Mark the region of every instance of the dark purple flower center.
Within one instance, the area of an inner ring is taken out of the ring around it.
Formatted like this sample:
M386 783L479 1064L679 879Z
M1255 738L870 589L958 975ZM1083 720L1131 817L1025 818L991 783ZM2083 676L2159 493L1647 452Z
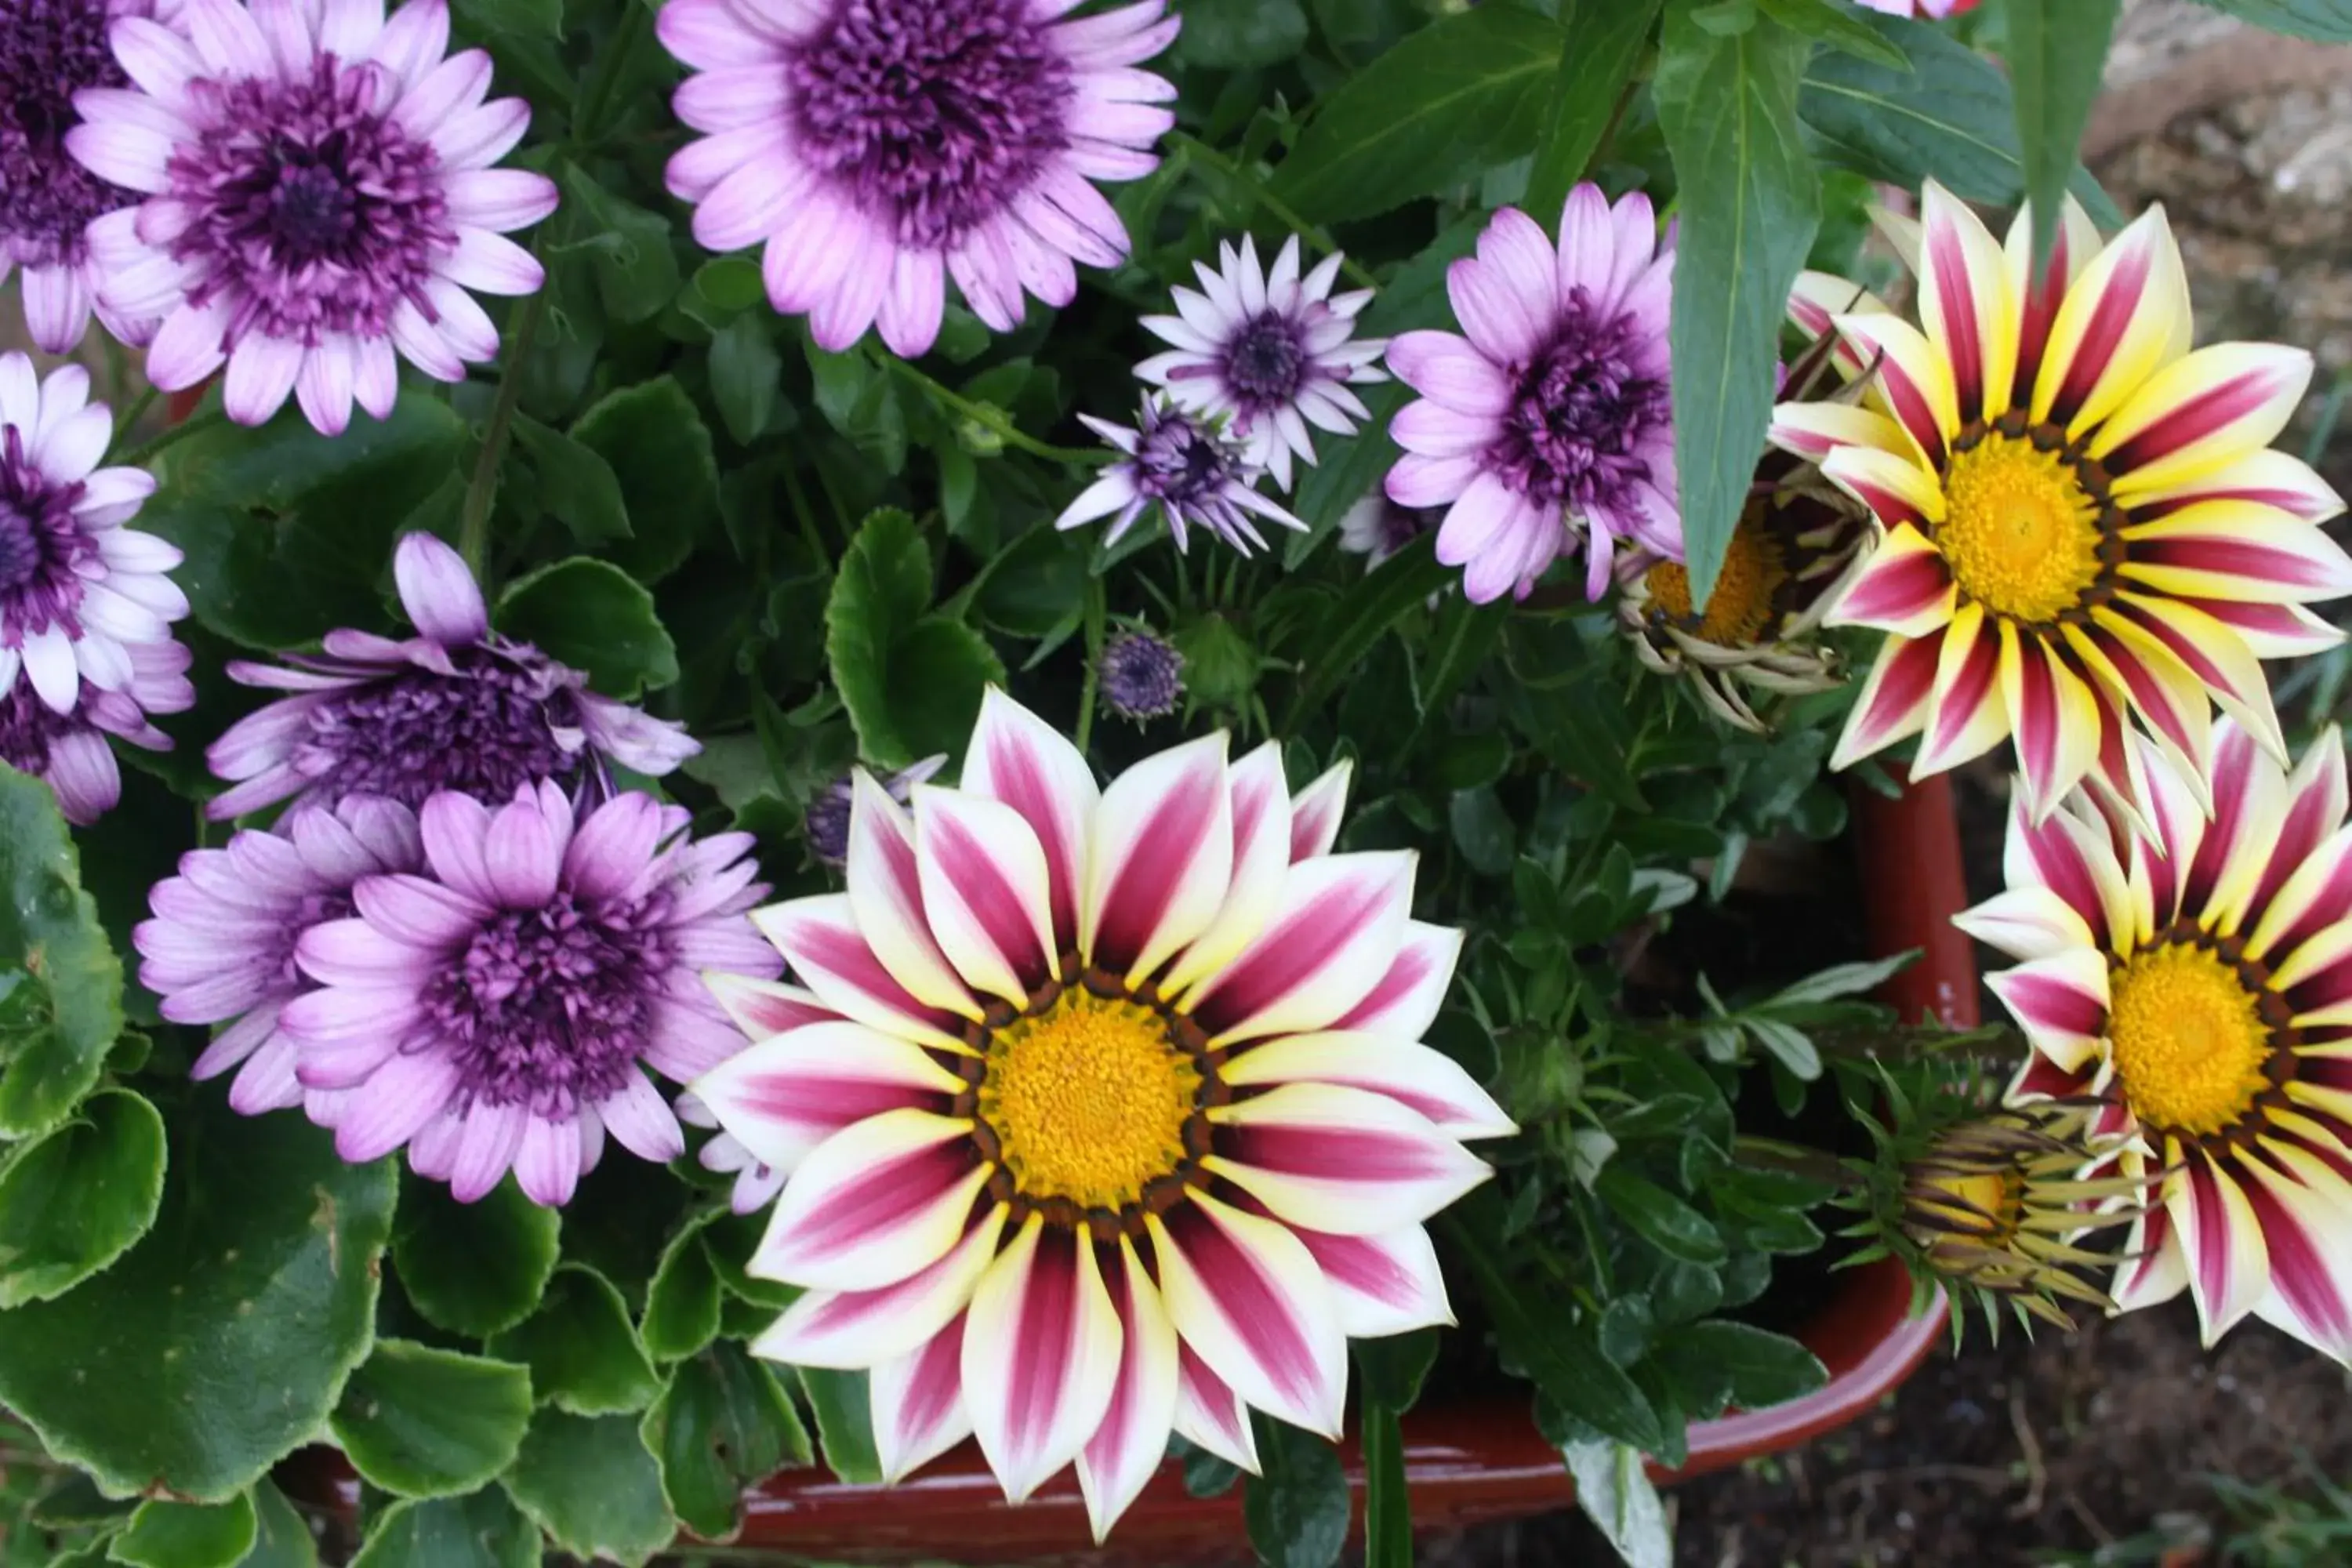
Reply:
M1238 462L1234 449L1224 439L1180 412L1163 411L1155 417L1147 415L1133 463L1139 489L1146 497L1171 509L1185 510L1217 500L1238 478Z
M1293 401L1300 389L1308 360L1297 322L1282 313L1270 310L1259 313L1233 339L1226 351L1223 369L1229 386L1247 411L1286 405Z
M113 58L107 36L112 12L105 0L0 0L0 257L34 267L81 261L83 230L91 219L140 199L89 173L63 150L65 133L79 121L71 99L81 87L124 87L128 79Z
M322 55L305 79L202 79L192 85L205 129L195 142L179 149L171 164L173 194L199 215L172 245L176 258L207 264L208 275L190 293L196 304L225 292L238 303L228 328L232 341L249 330L310 343L332 331L382 337L404 300L422 303L436 256L457 242L442 190L442 165L435 149L387 121L376 106L388 90L380 67L350 68Z
M1571 510L1620 502L1634 481L1650 478L1648 463L1636 451L1672 417L1667 384L1636 372L1633 351L1640 324L1633 315L1598 316L1584 289L1574 290L1549 342L1522 368L1490 458L1515 489L1543 505L1565 505Z
M866 212L892 220L899 243L925 248L948 248L1024 193L1042 167L1069 145L1070 67L1024 0L839 0L825 29L793 51L785 73L801 154L852 194Z
M1101 656L1098 676L1103 699L1114 712L1124 718L1138 720L1161 716L1173 711L1182 692L1182 656L1164 639L1145 633L1122 633L1107 642Z
M541 909L498 913L478 929L457 961L428 984L425 1000L444 1037L454 1044L462 1093L496 1105L526 1104L541 1115L569 1119L583 1103L599 1103L622 1087L650 1032L650 1001L672 959L659 935L659 898L620 908L583 907L566 892L558 892Z
M77 569L98 555L97 543L79 528L71 510L84 493L82 485L56 486L26 458L22 429L10 426L0 442L0 647L19 648L26 637L55 625L75 638L82 634L77 613L82 599L82 580Z
M509 802L520 785L571 774L579 761L578 710L572 679L533 649L464 647L448 650L453 675L416 668L330 698L309 710L309 733L294 746L295 770L338 798L355 794L374 794L416 808L436 791L454 790L494 805Z

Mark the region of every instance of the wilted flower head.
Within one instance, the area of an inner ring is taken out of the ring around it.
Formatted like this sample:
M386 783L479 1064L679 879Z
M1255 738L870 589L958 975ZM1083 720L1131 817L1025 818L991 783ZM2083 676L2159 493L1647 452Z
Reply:
M808 807L803 819L803 834L812 853L821 864L837 870L845 865L849 841L854 773L845 773L822 788ZM884 785L890 797L903 805L909 799L914 786L929 779L946 763L946 755L942 752L919 761L889 777Z
M1370 412L1346 384L1384 381L1377 363L1386 345L1383 340L1352 341L1354 319L1372 298L1370 289L1330 295L1343 261L1336 252L1301 279L1298 238L1286 239L1269 275L1259 262L1253 237L1245 236L1238 251L1230 243L1220 245L1218 268L1194 264L1202 291L1179 287L1171 291L1178 314L1144 317L1141 325L1175 347L1136 366L1139 378L1165 389L1177 406L1210 420L1223 419L1244 442L1247 462L1270 472L1278 491L1291 488L1293 456L1311 465L1316 459L1308 426L1348 436Z
M70 710L61 713L49 707L29 682L20 681L0 697L0 762L47 782L68 822L86 826L113 806L121 796L121 775L107 737L113 736L148 751L171 750L173 741L149 722L148 715L181 712L194 706L194 690L185 673L193 660L188 649L177 641L131 644L125 651L131 678L119 689L103 689L83 679Z
M665 774L699 749L678 727L588 690L582 673L491 631L478 587L457 552L430 534L412 533L399 542L394 565L402 604L419 636L399 641L352 629L329 633L320 656L289 656L286 667L233 661L227 673L243 684L293 692L234 724L206 753L214 773L236 784L208 805L214 820L226 820L289 798L330 804L353 794L381 795L415 807L436 791L453 790L494 803L541 779L573 780L610 761L647 775Z
M1175 408L1160 393L1143 398L1137 428L1128 429L1082 414L1079 418L1123 455L1073 500L1056 521L1057 529L1069 530L1116 512L1104 542L1115 545L1142 515L1156 508L1167 521L1180 552L1188 548L1190 527L1203 527L1245 555L1265 548L1265 540L1250 520L1253 513L1285 528L1304 531L1307 525L1255 488L1262 472L1249 463L1244 444L1225 427Z
M411 0L387 21L375 0L187 0L174 27L134 15L113 24L114 52L137 89L86 89L75 100L85 122L67 134L68 148L92 173L146 199L93 222L88 234L108 307L127 318L161 320L146 362L150 380L167 392L194 386L226 364L223 405L232 419L259 425L295 394L309 422L329 436L345 428L352 402L382 419L397 394L397 355L438 380L455 382L498 353L498 331L467 290L521 296L541 286L541 264L502 236L553 211L556 187L542 174L491 167L522 138L530 109L520 98L485 101L492 69L488 53L472 49L445 59L450 22L445 0Z
M1365 495L1342 514L1339 526L1339 542L1343 551L1366 556L1365 568L1375 567L1423 534L1438 527L1444 510L1404 507L1390 500L1382 489L1376 489Z
M685 1152L683 1131L644 1066L684 1083L745 1044L702 980L705 969L772 979L782 966L743 916L765 889L754 883L748 834L687 838L688 812L633 792L610 797L579 818L562 788L543 783L495 809L457 793L433 795L418 813L424 863L420 872L364 876L352 887L352 916L310 927L294 946L297 963L319 987L287 1003L279 1015L313 1118L336 1130L339 1153L359 1163L407 1145L410 1166L470 1202L491 1190L510 1167L532 1202L561 1205L600 1157L606 1131L641 1158L664 1163Z
M1168 641L1148 631L1123 630L1108 638L1099 658L1097 674L1101 696L1105 705L1120 717L1139 721L1173 712L1183 692L1183 656Z
M1389 344L1388 367L1423 395L1398 414L1391 431L1405 453L1385 480L1389 497L1406 507L1449 507L1438 536L1438 560L1465 567L1465 592L1485 604L1509 591L1523 598L1557 557L1583 542L1588 597L1599 601L1609 583L1615 542L1632 540L1670 558L1681 555L1667 337L1674 258L1671 239L1660 247L1648 197L1633 192L1612 205L1588 183L1568 197L1557 247L1528 215L1509 207L1494 215L1473 256L1451 264L1447 289L1464 332L1408 331Z
M777 310L808 314L819 345L845 351L876 323L891 352L912 358L929 350L940 326L947 278L990 328L1009 332L1023 318L1024 291L1058 309L1076 295L1075 263L1115 268L1129 249L1123 223L1091 182L1135 180L1158 166L1151 146L1173 122L1171 84L1134 68L1164 49L1180 25L1154 0L1066 20L1068 4L1026 0L674 0L660 10L658 37L692 71L673 101L678 118L704 134L671 159L667 178L672 195L695 205L694 236L713 252L764 245L763 277Z

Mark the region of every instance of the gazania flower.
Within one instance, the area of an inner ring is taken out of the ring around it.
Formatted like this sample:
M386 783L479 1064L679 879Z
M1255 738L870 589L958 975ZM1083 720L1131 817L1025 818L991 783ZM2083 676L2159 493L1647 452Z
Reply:
M1352 341L1354 319L1372 298L1370 289L1330 295L1343 260L1336 252L1301 279L1298 238L1286 239L1269 275L1261 265L1252 237L1245 236L1239 249L1221 244L1217 269L1195 263L1202 291L1178 287L1171 291L1178 315L1144 317L1141 324L1173 348L1136 366L1139 379L1165 388L1178 407L1208 419L1223 419L1244 442L1246 461L1270 472L1278 491L1291 489L1293 456L1311 465L1316 457L1308 426L1345 437L1370 414L1346 384L1384 381L1377 363L1386 345L1383 340Z
M1959 918L1970 933L2025 962L1988 980L2026 1032L2035 1055L2011 1089L2012 1099L2096 1097L2105 1108L2098 1131L2128 1134L2119 1173L2158 1180L2157 1205L2133 1229L2110 1292L2119 1310L2132 1310L2190 1291L2209 1344L2252 1312L2341 1360L2352 1361L2352 834L2345 831L2348 789L2341 738L2330 729L2290 776L2238 725L2224 721L2215 734L2211 821L2192 788L2142 739L2152 837L2066 805L2036 826L2022 803L2011 817L2006 856L2007 891Z
M679 120L705 134L670 160L668 189L693 205L696 239L718 253L763 244L766 290L778 311L808 314L819 345L844 351L876 323L891 352L910 357L929 351L940 330L947 278L990 328L1009 332L1023 318L1024 291L1056 308L1075 297L1075 263L1115 268L1129 250L1123 223L1091 182L1134 180L1158 166L1151 146L1173 122L1171 84L1134 68L1163 50L1180 25L1154 0L1064 20L1068 5L1026 0L671 0L656 24L661 42L692 72L673 100Z
M39 382L27 355L0 353L0 697L14 691L20 679L56 713L70 712L84 684L104 690L122 690L134 680L131 649L170 642L170 623L188 614L188 601L165 574L181 563L181 552L153 535L122 527L156 487L152 476L138 468L98 467L112 435L112 418L106 405L88 402L89 376L79 365L62 366Z
M108 43L112 17L148 13L147 0L0 0L0 281L17 270L27 336L45 353L66 354L79 342L96 309L111 332L127 342L142 342L154 323L123 321L106 310L97 298L97 275L86 240L87 226L100 216L136 203L140 197L92 174L66 153L65 134L78 121L73 96L83 88L121 88L128 82Z
M1105 642L1098 662L1098 680L1102 703L1120 718L1139 722L1173 713L1183 694L1183 655L1167 640L1147 630L1120 630Z
M1346 773L1288 796L1276 744L1229 765L1223 733L1159 753L1100 790L1076 748L1001 693L990 693L958 789L919 789L911 815L860 780L846 894L796 900L754 915L808 990L736 991L735 1014L759 1042L692 1086L727 1130L789 1179L751 1269L809 1289L754 1348L786 1363L870 1368L877 1452L895 1479L971 1431L1014 1501L1073 1461L1098 1538L1158 1468L1171 1431L1253 1468L1248 1408L1336 1435L1344 1407L1347 1339L1451 1321L1423 1220L1489 1173L1459 1142L1513 1131L1493 1101L1448 1059L1418 1042L1449 984L1460 934L1411 921L1412 856L1332 853Z
M185 675L193 658L185 646L168 641L129 645L126 650L131 677L119 689L104 689L83 679L73 704L64 713L52 709L28 682L20 681L0 697L0 759L18 771L45 780L68 822L89 825L119 802L121 778L107 737L112 736L148 751L170 751L173 742L149 721L149 715L180 712L193 707L195 691Z
M502 236L553 211L556 187L544 175L493 167L523 136L530 109L520 98L484 101L492 69L488 53L470 49L444 60L450 24L445 0L411 0L387 21L377 0L187 0L175 28L133 15L113 24L114 53L137 89L86 89L75 100L85 122L68 132L67 146L90 172L146 199L89 226L105 303L123 317L161 320L146 362L150 380L167 392L194 386L226 364L223 404L232 419L260 425L295 394L309 422L331 437L345 428L353 401L379 419L389 414L397 392L396 353L434 378L453 383L497 353L499 333L468 291L529 295L543 281L540 263Z
M193 850L181 858L178 874L156 885L150 896L153 915L131 933L142 959L140 982L160 996L163 1017L176 1023L226 1025L189 1071L199 1082L237 1068L227 1103L244 1115L302 1104L305 1093L296 1078L296 1045L278 1022L284 1005L317 986L296 964L296 943L310 928L352 914L352 888L362 877L419 869L423 856L415 816L404 805L373 797L352 796L326 810L300 813L283 834L241 831L223 848Z
M429 534L404 536L394 553L395 579L404 607L419 635L401 642L351 629L328 634L321 656L289 656L287 667L237 661L226 667L231 678L246 685L293 692L234 724L207 752L213 772L235 785L208 804L214 820L232 818L289 798L331 804L350 795L375 795L415 807L435 792L452 789L488 803L509 799L516 788L545 779L572 780L610 760L648 776L666 773L699 749L678 727L587 690L583 674L490 631L479 589L457 552Z
M1116 512L1104 541L1115 545L1144 513L1156 508L1167 521L1180 552L1187 548L1190 527L1203 527L1245 555L1267 547L1264 536L1250 520L1253 514L1300 532L1307 525L1255 488L1261 472L1250 464L1244 443L1226 428L1174 407L1159 393L1144 396L1137 427L1129 430L1082 414L1080 419L1122 454L1055 520L1057 529L1069 530Z
M1631 539L1667 557L1681 557L1667 339L1673 264L1672 240L1659 247L1650 201L1636 192L1612 205L1589 184L1576 187L1563 212L1557 247L1531 217L1513 207L1496 213L1472 256L1450 266L1447 289L1464 335L1427 331L1404 333L1389 344L1388 367L1423 395L1398 414L1391 432L1406 453L1386 477L1387 494L1403 507L1449 507L1436 542L1439 561L1465 567L1465 590L1474 602L1487 603L1508 590L1524 598L1553 561L1582 542L1588 597L1598 601L1609 583L1615 543Z
M1889 633L1832 760L1839 767L1923 731L1914 772L1940 772L2013 737L2033 815L2043 817L2086 774L2124 800L2144 798L2138 751L2123 741L2132 714L2203 789L2214 700L2277 756L2284 749L2259 658L2315 652L2341 637L2301 606L2352 591L2352 561L2315 526L2342 504L2305 465L2265 447L2289 417L2311 374L2307 353L2272 345L2228 342L2193 352L2182 263L2158 207L2102 247L2080 214L2070 215L2047 272L2029 287L2030 220L2021 213L2001 245L1964 205L1930 183L1918 231L1921 328L1862 300L1832 320L1852 355L1875 362L1864 404L1786 403L1775 412L1774 438L1871 508L1885 534L1827 620Z
M578 818L562 788L544 782L494 810L464 794L436 794L419 811L424 871L365 876L352 886L354 916L310 927L294 947L299 969L320 986L286 1003L279 1013L314 1119L336 1129L339 1153L359 1163L407 1145L410 1166L469 1202L490 1191L510 1168L532 1202L560 1206L599 1158L606 1131L640 1158L665 1163L685 1152L680 1124L640 1064L683 1083L744 1044L699 977L706 968L772 978L782 966L743 916L761 894L743 833L687 839L688 812L633 792L615 795Z

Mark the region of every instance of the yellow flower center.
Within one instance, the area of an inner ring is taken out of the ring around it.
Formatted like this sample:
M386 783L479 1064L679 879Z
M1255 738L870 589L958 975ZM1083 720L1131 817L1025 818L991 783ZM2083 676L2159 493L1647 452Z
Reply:
M1678 563L1662 562L1646 572L1643 583L1653 603L1670 619L1699 639L1727 647L1753 644L1772 620L1775 596L1790 576L1777 541L1758 522L1752 507L1737 526L1704 616L1695 619L1687 569Z
M1944 478L1947 518L1934 529L1934 542L1947 560L1960 591L1990 612L2026 622L2047 622L2079 605L2100 575L2101 504L2085 489L2074 467L2057 451L2042 449L2028 439L1995 432L1950 456Z
M1047 1005L992 1031L977 1106L999 1144L998 1156L1023 1196L1036 1200L1065 1199L1086 1208L1120 1209L1142 1201L1147 1184L1174 1173L1186 1154L1184 1134L1204 1080L1197 1061L1171 1039L1167 1021L1151 1007L1122 998L1104 997L1073 984Z
M1925 1191L1911 1199L1915 1210L1960 1228L1969 1234L1999 1244L2015 1233L2021 1214L2025 1183L2021 1174L2012 1169L1965 1175L1939 1174L1927 1179Z
M2268 1082L2264 1070L2274 1050L2271 1029L2262 1016L2260 999L2232 965L2206 947L2172 942L2139 952L2112 976L2108 1032L2117 1079L2126 1103L2144 1123L2187 1135L2207 1135L2222 1131L2242 1120Z

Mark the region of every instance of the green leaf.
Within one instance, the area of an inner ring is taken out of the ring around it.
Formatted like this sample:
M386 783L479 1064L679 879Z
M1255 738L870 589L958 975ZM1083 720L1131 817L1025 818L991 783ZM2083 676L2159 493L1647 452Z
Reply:
M476 1204L457 1204L444 1184L411 1176L404 1179L393 1251L399 1281L411 1303L427 1321L443 1330L471 1338L487 1338L530 1317L557 1263L560 1213L531 1203L510 1177Z
M541 1568L542 1554L540 1529L519 1511L501 1488L488 1487L464 1498L398 1502L375 1516L363 1546L352 1562L353 1568Z
M463 0L456 8L458 16L492 32L518 37L534 37L560 42L562 37L563 7L561 0Z
M2000 205L2015 205L2025 183L2009 82L1997 66L1937 27L1906 19L1873 14L1859 18L1905 50L1915 68L1903 72L1843 54L1823 53L1811 61L1798 108L1817 153L1825 160L1870 177L1914 189L1931 175L1965 200ZM2110 226L2121 223L2120 214L2087 174L2077 168L2069 185L2095 219Z
M742 1492L785 1466L809 1463L810 1443L793 1403L768 1367L734 1344L720 1342L677 1367L669 1386L646 1414L641 1435L660 1466L664 1492L677 1518L698 1535L714 1542L730 1539L738 1527L737 1507Z
M1789 29L1836 49L1895 71L1908 72L1913 67L1901 48L1861 20L1853 12L1842 8L1836 0L1758 0L1764 14Z
M1433 195L1486 166L1527 153L1535 144L1567 35L1553 20L1516 5L1490 5L1444 18L1409 36L1318 102L1313 120L1269 183L1271 191L1310 222L1332 222L1374 216L1418 197Z
M1188 0L1182 6L1183 26L1172 52L1177 59L1192 67L1230 69L1251 68L1279 65L1299 52L1307 38L1308 21L1297 0Z
M318 1568L318 1548L308 1525L275 1485L266 1479L256 1483L250 1493L256 1513L257 1531L254 1543L237 1568Z
M634 537L611 547L604 555L641 583L654 584L681 564L718 516L717 468L711 436L690 400L673 377L664 375L610 394L583 413L571 430L574 438L606 459L620 484Z
M943 614L925 614L933 589L929 548L913 519L901 510L885 508L868 515L844 556L826 607L826 647L831 673L856 732L861 754L877 766L898 769L935 752L960 752L988 683L1004 679L1003 667L979 634Z
M854 1484L876 1484L883 1479L873 1442L867 1373L808 1367L794 1368L817 1425L819 1440L826 1465L839 1480Z
M960 758L989 685L1005 681L1005 668L982 635L946 615L932 615L917 623L891 649L886 678L890 688L888 736L907 761L942 752ZM862 743L863 753L878 762L881 754L872 743Z
M8 1044L7 1066L0 1077L0 1136L23 1137L57 1126L94 1086L122 1026L123 969L101 931L95 901L81 889L79 854L51 790L38 780L0 763L0 971L26 974L10 1006L33 1026Z
M2241 18L2267 30L2323 43L2352 43L2352 0L2199 0L2201 4Z
M1743 1323L1718 1320L1692 1325L1669 1342L1680 1354L1725 1369L1730 1379L1732 1400L1743 1408L1758 1409L1807 1394L1821 1388L1827 1381L1827 1371L1811 1352L1792 1339Z
M127 1089L103 1089L83 1103L74 1120L23 1149L0 1174L0 1308L56 1297L111 1263L148 1230L159 1208L164 1181L165 1142L162 1119L144 1099Z
M1715 1226L1692 1206L1665 1189L1625 1168L1621 1163L1612 1163L1593 1183L1595 1194L1634 1231L1667 1255L1679 1261L1706 1266L1720 1264L1727 1252Z
M1244 1512L1250 1538L1260 1563L1269 1568L1328 1568L1338 1561L1346 1540L1350 1512L1349 1492L1336 1448L1328 1439L1254 1414L1257 1451L1263 1473L1246 1479Z
M681 279L668 224L662 216L616 196L577 165L566 163L556 174L570 209L569 228L574 237L555 246L557 252L585 250L590 256L606 314L620 323L646 321L668 306L678 291Z
M658 1361L674 1361L696 1354L709 1345L719 1331L723 1286L702 1236L708 1217L688 1222L669 1240L649 1285L639 1332L648 1354Z
M1349 589L1328 611L1307 646L1307 655L1286 728L1295 731L1304 716L1314 711L1348 679L1361 673L1362 659L1383 635L1447 584L1454 571L1435 561L1433 536L1424 535L1391 556Z
M218 1505L199 1505L152 1500L140 1503L126 1528L110 1543L109 1557L113 1561L143 1568L233 1568L253 1546L258 1526L251 1498L241 1493Z
M365 1480L399 1497L425 1498L463 1495L484 1486L512 1462L530 1422L532 1404L530 1378L525 1366L434 1348L405 1340L380 1340L367 1361L352 1375L329 1424L336 1441Z
M490 1339L487 1347L491 1355L528 1365L535 1401L574 1415L597 1415L642 1411L660 1391L660 1380L639 1341L619 1290L600 1274L583 1265L565 1262L555 1270L532 1317Z
M1679 180L1679 223L1671 331L1677 472L1693 601L1703 605L1713 587L1761 455L1774 396L1780 329L1785 302L1819 226L1819 173L1801 144L1796 112L1798 83L1810 48L1805 39L1766 20L1735 37L1717 37L1693 20L1697 0L1673 0L1667 13L1654 88L1660 120Z
M2046 257L2057 231L2061 196L2077 163L2076 153L2100 81L2121 0L2010 0L2004 8L2004 49L2009 67L2028 198L2033 208L2033 247L2036 258Z
M568 529L576 543L591 548L632 536L625 501L612 466L599 454L566 435L519 414L511 424L517 441L532 458L542 504Z
M1548 227L1555 226L1570 190L1584 175L1614 122L1664 0L1566 0L1560 18L1573 43L1560 53L1542 133L1535 153L1523 207Z
M622 570L602 560L576 557L549 564L510 584L500 595L495 618L499 629L586 673L593 688L605 695L625 699L675 683L680 676L675 645L657 616L652 594Z
M563 1549L583 1559L605 1556L631 1565L641 1564L673 1541L676 1524L663 1494L658 1466L639 1436L637 1421L624 1415L592 1418L543 1409L534 1421L519 1457L501 1482L511 1499Z
M1411 1511L1398 1412L1373 1397L1368 1386L1362 1399L1360 1443L1365 1471L1365 1568L1413 1568Z
M295 1117L241 1118L215 1094L198 1091L168 1116L170 1178L154 1227L110 1268L61 1298L0 1312L0 1402L35 1428L51 1455L87 1469L108 1489L129 1493L166 1486L185 1501L226 1501L320 1427L350 1371L371 1344L381 1255L389 1232L394 1185L389 1161L354 1167L336 1157L331 1134Z
M740 445L750 445L767 428L778 403L783 362L772 341L766 321L760 316L746 313L719 330L713 338L709 359L711 396L731 437Z
M1602 1439L1571 1442L1562 1448L1567 1468L1576 1482L1578 1502L1586 1515L1609 1541L1627 1568L1673 1568L1674 1544L1661 1500L1645 1469L1641 1452L1623 1444Z
M1353 1341L1352 1347L1362 1375L1367 1394L1400 1414L1414 1406L1427 1374L1434 1361L1438 1346L1436 1330L1423 1329L1379 1338Z
M757 263L742 256L718 257L702 264L692 279L697 294L714 310L730 313L739 312L761 304L765 299L764 284Z
M1759 1006L1774 1006L1826 1002L1838 998L1865 994L1915 961L1919 954L1915 948L1882 960L1836 964L1807 976L1776 993Z

